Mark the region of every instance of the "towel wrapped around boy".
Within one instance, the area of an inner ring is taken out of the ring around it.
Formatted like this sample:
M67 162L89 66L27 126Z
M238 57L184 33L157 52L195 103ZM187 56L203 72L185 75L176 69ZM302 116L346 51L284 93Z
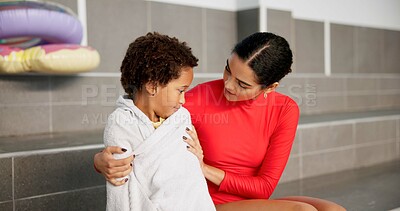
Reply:
M187 135L184 129L191 128L190 114L183 106L170 116L156 129L148 117L134 105L133 101L125 96L120 96L117 102L117 108L109 117L104 133L104 142L106 146L118 146L128 150L122 154L114 154L115 159L120 159L135 155L133 163L133 171L127 176L128 182L121 186L114 186L107 181L107 210L110 211L151 211L155 210L176 211L201 211L216 210L208 191L206 181L202 173L199 162L196 156L187 150L187 144L183 141L182 137Z

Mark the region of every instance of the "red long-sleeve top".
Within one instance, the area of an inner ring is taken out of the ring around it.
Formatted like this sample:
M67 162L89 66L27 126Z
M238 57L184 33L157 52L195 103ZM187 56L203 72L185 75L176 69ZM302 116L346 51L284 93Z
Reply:
M204 153L204 163L225 171L225 177L219 186L207 181L210 194L215 204L219 204L246 199L268 199L274 190L286 165L298 125L299 111L297 104L289 97L276 92L270 92L266 99L262 94L255 99L237 102L228 102L223 94L224 84L222 80L217 80L198 85L186 93L186 101L184 105L191 113L193 123L197 131Z

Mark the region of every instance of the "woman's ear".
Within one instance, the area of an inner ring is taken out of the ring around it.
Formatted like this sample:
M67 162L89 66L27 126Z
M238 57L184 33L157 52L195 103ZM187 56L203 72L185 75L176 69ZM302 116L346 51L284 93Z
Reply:
M151 96L155 96L157 92L157 84L152 82L147 82L145 85L146 92Z
M279 83L278 82L274 82L274 83L267 87L266 87L264 92L268 94L269 93L275 90L279 85Z

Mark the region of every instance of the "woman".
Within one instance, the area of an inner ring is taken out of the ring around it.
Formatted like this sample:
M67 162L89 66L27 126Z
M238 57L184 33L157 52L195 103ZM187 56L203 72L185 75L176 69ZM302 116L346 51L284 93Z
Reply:
M183 137L183 141L187 142L190 146L189 150L198 157L208 184L209 191L217 210L345 210L340 206L328 201L306 197L288 197L277 200L268 200L276 186L286 165L295 135L299 117L299 109L295 102L287 96L274 92L280 80L291 71L292 53L286 39L271 33L255 33L237 44L226 64L223 79L198 85L187 93L185 107L191 112L194 128L188 131L189 137ZM95 167L105 176L107 180L116 185L123 185L123 181L118 182L113 178L125 176L131 171L129 164L133 158L117 161L112 159L111 153L120 153L120 149L116 147L110 147L95 155Z

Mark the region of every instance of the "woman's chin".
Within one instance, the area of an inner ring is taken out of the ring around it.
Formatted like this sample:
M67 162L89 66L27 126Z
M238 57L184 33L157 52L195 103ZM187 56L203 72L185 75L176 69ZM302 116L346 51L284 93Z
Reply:
M227 101L229 101L233 102L238 101L236 96L230 94L226 92L226 89L224 92L224 97L225 97Z

